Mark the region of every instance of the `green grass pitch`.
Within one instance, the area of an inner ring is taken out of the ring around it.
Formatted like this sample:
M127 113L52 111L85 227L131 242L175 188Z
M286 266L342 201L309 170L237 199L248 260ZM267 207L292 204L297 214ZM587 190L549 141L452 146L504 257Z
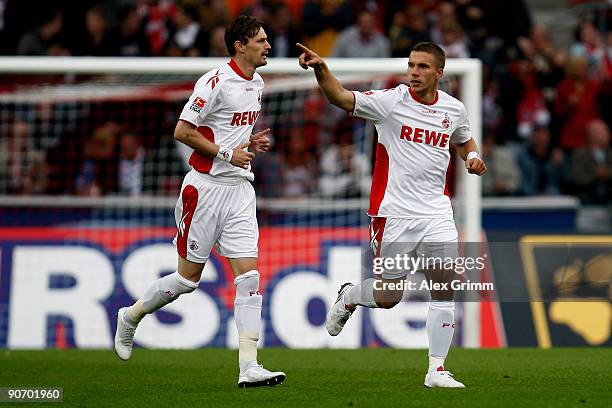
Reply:
M426 350L365 349L361 350L304 350L270 349L260 350L259 357L266 367L285 371L288 377L283 385L274 388L238 389L237 384L236 350L206 349L191 351L169 351L136 349L129 362L122 362L110 351L59 350L37 351L0 351L0 387L57 386L64 388L64 404L0 404L0 406L133 407L383 407L389 406L472 407L609 407L612 399L612 350L608 348L558 348L550 350L528 349L474 350L452 349L446 366L455 373L455 377L466 384L466 389L428 389L423 386L424 371L427 361Z

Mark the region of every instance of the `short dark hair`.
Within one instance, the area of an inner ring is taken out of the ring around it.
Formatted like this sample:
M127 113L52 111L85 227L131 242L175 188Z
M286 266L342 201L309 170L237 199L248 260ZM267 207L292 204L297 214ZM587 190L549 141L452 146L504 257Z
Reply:
M438 64L438 68L445 68L445 59L446 59L444 50L436 44L431 42L420 42L412 47L411 52L423 52L428 53L434 56Z
M263 22L253 16L241 15L235 19L225 32L225 42L230 56L234 56L236 52L235 46L234 45L235 41L239 41L243 44L247 44L248 40L256 36L263 24Z

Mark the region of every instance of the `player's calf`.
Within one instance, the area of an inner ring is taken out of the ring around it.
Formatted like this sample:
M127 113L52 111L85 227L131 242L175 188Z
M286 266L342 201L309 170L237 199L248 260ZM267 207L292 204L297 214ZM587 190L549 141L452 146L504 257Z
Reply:
M237 276L234 280L236 288L236 295L234 303L234 314L239 336L239 372L238 387L274 386L282 383L286 376L284 372L273 372L266 369L257 362L257 345L261 324L262 296L259 291L259 281L260 275L257 270L251 270Z
M119 310L117 316L117 327L115 335L115 350L117 354L122 360L126 360L130 358L133 346L133 339L137 326L144 316L157 310L176 299L182 294L193 292L198 287L198 283L189 280L181 276L178 272L163 277L154 282L147 290L143 296L133 305Z

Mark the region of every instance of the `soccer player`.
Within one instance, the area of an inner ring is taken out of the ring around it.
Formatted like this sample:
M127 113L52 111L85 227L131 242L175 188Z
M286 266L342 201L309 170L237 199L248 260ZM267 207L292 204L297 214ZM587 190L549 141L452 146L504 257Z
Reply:
M184 107L174 132L175 139L195 149L189 161L193 169L185 176L175 210L175 218L178 231L174 241L178 254L178 270L152 283L144 295L131 306L119 309L115 339L115 351L122 360L130 359L135 329L145 315L152 313L183 295L196 290L204 267L215 243L220 254L227 257L235 278L234 314L239 336L239 387L272 386L282 383L286 373L268 371L257 363L257 345L261 323L262 296L259 291L260 274L257 267L258 245L255 193L250 181L254 179L250 164L255 154L267 151L270 146L267 130L251 135L261 108L261 101L264 84L256 69L267 64L267 56L271 48L260 20L250 16L240 16L225 31L225 41L231 58L229 62L204 74L196 83L193 93Z
M330 102L356 116L372 121L378 131L378 142L371 190L369 214L371 218L370 229L373 257L385 257L403 253L435 259L457 256L457 231L454 223L450 199L444 194L446 173L450 158L449 143L454 143L459 154L465 161L468 172L482 176L486 167L471 136L465 108L460 101L437 88L443 73L446 56L440 47L432 43L419 43L412 48L408 63L408 80L410 87L402 84L392 89L358 92L346 90L334 76L322 58L302 44L296 44L303 51L298 60L303 69L313 68L319 85ZM387 284L399 284L406 278L407 271L399 268L382 269L382 282L372 278L355 285L347 283L341 287L336 300L327 315L326 327L331 336L338 335L358 305L373 308L391 308L401 301L404 291ZM429 345L429 366L424 383L427 387L464 388L463 384L457 380L443 367L454 333L454 306L452 289L432 290L427 322ZM427 279L437 283L449 283L453 278L454 271L440 267L422 269Z

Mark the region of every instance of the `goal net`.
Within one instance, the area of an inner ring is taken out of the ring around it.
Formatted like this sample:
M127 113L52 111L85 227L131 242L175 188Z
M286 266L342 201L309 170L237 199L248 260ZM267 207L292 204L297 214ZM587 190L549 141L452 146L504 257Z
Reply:
M174 206L184 174L188 171L189 148L174 142L172 129L199 75L228 61L214 59L0 58L0 275L0 347L23 348L66 347L111 348L117 309L138 299L153 280L176 269ZM366 278L369 245L367 208L377 138L373 126L330 105L319 91L312 72L303 71L294 60L277 59L260 70L266 85L256 130L272 128L273 149L253 162L260 232L259 257L264 303L261 345L304 348L384 346L401 347L427 347L425 323L427 303L408 301L385 313L374 310L360 311L337 339L328 336L324 327L325 313L341 283ZM181 298L142 322L136 336L136 345L154 348L237 347L237 335L233 320L233 281L227 261L214 253L206 266L199 290ZM363 90L389 88L405 81L406 60L331 60L328 64L348 89ZM442 88L465 102L474 138L480 140L480 64L474 60L448 60ZM465 177L460 166L450 172L455 214L463 241L480 242L480 192L477 177ZM466 302L461 310L464 322L457 343L477 347L478 317L474 304Z

